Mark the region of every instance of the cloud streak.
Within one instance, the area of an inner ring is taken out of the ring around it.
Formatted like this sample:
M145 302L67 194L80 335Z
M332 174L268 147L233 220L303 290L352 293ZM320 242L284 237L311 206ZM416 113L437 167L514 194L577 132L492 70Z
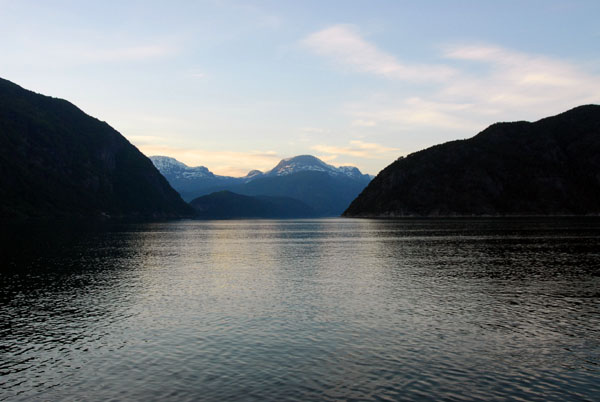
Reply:
M582 70L572 63L539 55L533 55L489 45L466 45L447 48L444 55L447 59L477 63L488 67L488 71L482 74L464 72L461 77L443 88L440 95L450 98L469 97L474 102L499 109L508 109L531 108L549 110L574 106L599 100L600 88L600 78Z
M82 59L92 62L119 62L142 61L160 58L167 56L175 52L175 49L169 46L153 44L149 45L144 45L125 47L120 47L107 49L98 48L94 49L76 50L73 52L79 53Z
M581 104L600 102L600 76L585 71L574 63L541 55L529 54L488 44L465 44L444 47L440 55L446 60L445 65L422 65L407 63L381 49L361 36L355 28L347 25L334 25L309 35L302 42L308 49L346 69L394 80L428 84L408 95L374 96L346 104L343 109L350 117L350 126L360 129L368 129L376 126L378 130L399 131L443 130L450 132L462 132L464 136L468 136L498 120L536 119L566 110Z
M465 112L473 109L473 104L432 101L417 97L412 97L398 100L386 98L349 103L345 107L346 113L356 120L352 121L352 126L382 127L395 126L397 131L416 130L420 128L455 130L473 130L480 127L466 116ZM369 124L355 124L358 122L365 122Z
M331 160L340 155L369 159L390 159L398 156L400 149L391 147L387 147L380 144L364 142L359 140L351 140L348 146L338 146L322 144L313 146L310 148L321 154L326 154L326 159Z
M370 73L389 78L415 81L443 81L454 75L454 70L446 66L426 65L427 64L417 65L402 62L394 56L381 50L371 43L362 38L353 27L346 25L335 25L310 35L303 40L302 44L317 54L328 58L340 65L348 66L359 72Z

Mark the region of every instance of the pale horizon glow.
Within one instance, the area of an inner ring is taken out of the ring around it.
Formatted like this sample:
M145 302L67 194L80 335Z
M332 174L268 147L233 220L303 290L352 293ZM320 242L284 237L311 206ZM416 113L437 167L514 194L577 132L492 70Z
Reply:
M214 151L199 149L189 149L185 150L174 148L148 145L137 147L147 156L169 156L176 159L190 167L195 167L202 166L206 167L213 173L219 175L237 177L242 177L252 170L259 170L264 172L271 169L282 159L290 156L283 156L279 155L273 151L269 152L252 151L246 152L224 151Z
M374 5L356 1L272 1L203 0L178 2L176 6L164 2L131 0L119 2L94 3L65 0L0 2L1 59L0 76L31 90L70 101L89 114L110 124L147 155L166 155L192 166L204 166L216 174L242 176L252 169L269 170L284 158L304 154L315 155L332 165L355 165L364 173L375 174L400 156L440 143L473 136L497 121L537 120L583 104L600 103L599 2L590 0L547 0L491 2L385 2Z

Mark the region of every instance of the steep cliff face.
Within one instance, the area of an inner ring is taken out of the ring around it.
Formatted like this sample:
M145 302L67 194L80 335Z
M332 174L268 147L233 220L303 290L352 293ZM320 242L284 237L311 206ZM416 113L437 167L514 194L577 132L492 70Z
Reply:
M106 123L89 116L67 101L40 95L24 89L8 81L0 79L0 187L2 194L0 201L0 216L9 217L113 216L126 217L174 217L192 215L192 210L170 186L147 157L142 154L120 134Z
M429 216L482 215L529 215L600 214L600 105L587 105L535 122L496 123L472 138L438 145L399 159L380 172L344 212L344 216Z

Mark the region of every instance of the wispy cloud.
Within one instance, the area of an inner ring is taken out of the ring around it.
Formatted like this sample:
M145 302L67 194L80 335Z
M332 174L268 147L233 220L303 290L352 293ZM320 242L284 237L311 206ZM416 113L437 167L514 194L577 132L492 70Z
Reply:
M376 126L380 130L414 131L439 129L451 132L463 132L465 137L498 120L535 119L565 110L581 104L600 102L600 76L586 71L572 62L542 55L530 54L487 44L467 44L444 47L441 56L447 60L446 65L421 65L405 62L381 49L363 37L354 27L346 25L334 25L310 35L301 42L316 53L354 71L381 76L396 80L406 80L417 83L425 81L429 84L421 90L408 95L376 96L345 104L344 109L351 117L350 126L362 129Z
M143 45L109 48L84 49L74 50L74 52L79 53L82 59L93 62L112 62L135 61L143 61L151 59L160 58L171 54L175 52L175 48L165 45L152 44L148 45Z
M301 43L316 53L326 57L343 66L349 66L359 72L371 73L390 78L416 81L443 81L454 75L454 70L446 66L442 66L422 64L412 64L403 62L393 55L381 50L373 44L362 38L356 29L348 25L335 25L309 35Z
M362 100L358 102L348 103L345 107L345 111L353 118L352 125L369 127L376 126L380 128L394 126L397 131L415 130L424 128L454 130L474 130L480 126L475 123L465 114L473 108L473 104L432 101L417 97L392 99L387 98L381 98Z
M155 144L160 142L163 141L163 138L159 136L145 135L128 135L127 138L130 142L134 143L138 147L142 146Z
M200 70L191 70L188 72L188 76L195 79L203 79L207 77L207 74L204 72Z
M351 122L352 126L365 127L373 127L377 125L376 121L372 120L358 119Z
M572 63L565 61L540 55L530 54L488 45L464 45L447 48L444 55L449 59L478 63L489 68L483 73L472 73L467 70L462 73L460 78L443 87L439 95L448 98L469 98L470 102L499 110L516 110L525 108L538 110L555 111L585 103L600 101L600 77L587 72Z
M400 149L391 147L387 147L380 144L364 142L359 140L351 140L347 146L338 146L322 144L313 146L312 149L319 153L326 155L326 160L331 160L336 158L340 155L347 156L370 159L388 159L397 157Z
M33 65L42 65L46 68L63 68L67 69L84 65L105 64L114 64L137 63L159 60L173 56L179 51L178 47L172 45L154 44L145 44L130 46L117 46L111 47L104 44L98 45L69 44L67 45L53 43L47 45L43 44L35 45L40 47L34 52L25 52L21 59Z
M328 129L317 127L303 127L300 129L303 133L318 134L325 134L330 132L330 130Z

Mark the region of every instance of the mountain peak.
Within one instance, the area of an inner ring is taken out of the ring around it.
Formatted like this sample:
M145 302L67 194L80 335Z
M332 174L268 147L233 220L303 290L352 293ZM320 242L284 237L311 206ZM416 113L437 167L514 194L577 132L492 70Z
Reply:
M291 162L307 164L320 164L325 165L325 162L324 162L320 159L312 155L299 155L292 157L283 159L280 163L285 162Z
M161 156L157 155L155 156L149 156L149 158L158 169L169 167L176 167L184 169L189 167L187 165L179 161L174 158L166 156Z
M316 157L311 155L299 155L293 157L287 158L280 161L273 169L265 174L269 176L282 176L304 171L318 171L326 173L332 176L362 177L362 173L355 167L347 166L337 167L328 164Z
M164 175L168 175L175 178L191 178L212 177L215 175L204 166L190 167L172 157L162 156L154 155L156 156L150 156L149 158L157 169Z
M248 174L243 178L248 179L252 179L262 175L263 173L262 171L258 170L255 169L248 172Z

